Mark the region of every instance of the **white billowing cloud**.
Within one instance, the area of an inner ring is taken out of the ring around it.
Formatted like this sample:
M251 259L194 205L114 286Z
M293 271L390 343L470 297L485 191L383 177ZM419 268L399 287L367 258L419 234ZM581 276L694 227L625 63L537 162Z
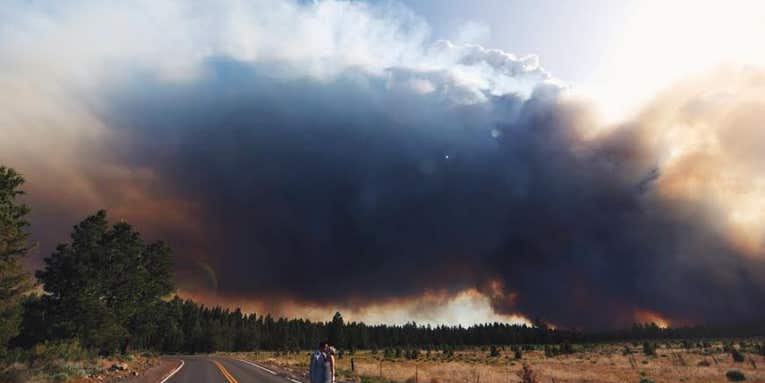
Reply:
M21 2L11 3L0 16L3 25L0 36L0 64L8 76L18 77L20 71L34 77L69 81L82 85L103 86L105 81L128 71L141 71L170 80L192 79L206 60L223 57L251 63L277 63L282 75L301 76L327 80L349 69L358 69L381 76L388 68L408 68L427 71L447 70L468 83L494 93L511 91L515 82L535 82L549 78L534 58L516 58L510 54L473 45L456 45L443 41L430 44L428 24L402 6L393 4L375 5L358 2L323 1L307 4L276 0L236 1L223 4L206 1L174 1L158 2L135 0L116 5L97 2L61 3L46 4Z

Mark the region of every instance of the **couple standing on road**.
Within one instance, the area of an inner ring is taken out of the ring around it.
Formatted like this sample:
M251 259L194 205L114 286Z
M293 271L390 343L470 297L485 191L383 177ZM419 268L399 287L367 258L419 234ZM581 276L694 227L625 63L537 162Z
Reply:
M309 364L309 375L310 383L335 383L335 348L331 346L325 341L319 343L318 349L311 354L311 358Z

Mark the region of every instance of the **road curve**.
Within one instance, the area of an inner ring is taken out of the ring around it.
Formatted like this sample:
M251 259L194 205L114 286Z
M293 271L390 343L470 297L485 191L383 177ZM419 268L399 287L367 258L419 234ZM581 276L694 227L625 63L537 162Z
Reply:
M181 356L172 358L182 360L184 364L177 372L164 381L164 383L249 383L253 382L262 383L302 383L280 375L269 369L249 361L217 356Z

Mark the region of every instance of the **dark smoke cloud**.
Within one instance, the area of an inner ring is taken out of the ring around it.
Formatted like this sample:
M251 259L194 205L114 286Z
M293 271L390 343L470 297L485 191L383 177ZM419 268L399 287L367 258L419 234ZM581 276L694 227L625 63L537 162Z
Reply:
M674 318L692 320L750 319L759 315L764 296L757 277L762 262L744 259L708 222L714 218L697 203L660 199L652 189L662 176L657 151L642 144L638 127L626 128L589 140L581 139L580 125L590 124L583 109L561 102L558 87L542 85L527 99L511 95L490 98L485 103L457 107L408 90L391 90L383 80L351 71L328 83L274 80L263 76L263 69L227 62L209 63L208 75L192 84L172 88L139 80L140 89L118 90L110 102L109 119L134 137L119 162L155 169L164 184L202 206L201 223L212 232L207 241L220 277L218 291L222 294L253 294L327 304L350 301L355 305L400 297L414 297L430 289L453 293L491 281L500 282L503 291L492 302L498 312L534 314L563 325L596 326L632 321L635 308L649 308ZM403 108L419 111L419 115L398 114Z
M179 285L188 291L249 298L273 304L286 301L315 305L361 306L437 294L449 296L473 288L488 296L496 312L537 316L561 326L615 326L631 322L639 310L655 311L676 321L726 321L754 319L765 314L764 271L759 236L743 245L730 234L742 231L720 223L734 202L709 190L689 189L686 182L719 183L714 162L738 164L731 177L750 180L756 169L741 168L739 160L761 146L736 140L717 153L704 146L682 146L693 139L666 135L666 131L727 134L761 113L749 104L736 120L725 119L740 100L703 97L683 87L662 96L637 120L619 127L597 127L586 107L566 97L564 88L538 67L535 58L519 59L502 52L444 42L411 44L395 33L382 34L351 46L376 44L398 53L381 61L357 60L342 49L330 54L336 65L285 45L283 55L265 49L256 59L209 43L215 54L183 68L181 79L165 76L166 61L132 70L99 68L107 74L92 87L81 85L70 91L79 98L61 97L59 118L73 131L56 130L48 147L64 147L47 162L32 161L29 149L14 149L0 159L28 173L33 201L44 212L36 214L35 230L61 232L91 208L108 207L135 222L152 237L166 238L176 250ZM289 20L323 16L333 19L361 15L405 36L421 36L416 22L396 11L392 15L363 5L324 3L310 6L290 5L279 16ZM29 105L19 100L0 116L20 115ZM24 146L36 136L8 128ZM62 198L54 199L53 181L66 190ZM59 167L69 169L54 180L44 179ZM695 128L692 122L715 122L715 128ZM744 74L742 91L750 90L750 74ZM144 53L128 47L129 58ZM172 57L193 57L170 49ZM39 122L41 137L50 128ZM254 19L256 32L264 22Z

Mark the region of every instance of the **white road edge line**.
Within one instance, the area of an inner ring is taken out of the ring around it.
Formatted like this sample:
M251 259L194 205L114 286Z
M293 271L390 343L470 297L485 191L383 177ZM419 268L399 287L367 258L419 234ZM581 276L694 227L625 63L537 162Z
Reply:
M159 383L164 383L179 371L180 371L183 366L184 366L185 362L181 359L181 364L168 375Z
M277 375L277 373L271 370L254 363L246 360L240 359L235 359L237 360L251 365L266 371L272 374L273 375Z
M295 379L289 378L290 381L294 383L303 383Z

